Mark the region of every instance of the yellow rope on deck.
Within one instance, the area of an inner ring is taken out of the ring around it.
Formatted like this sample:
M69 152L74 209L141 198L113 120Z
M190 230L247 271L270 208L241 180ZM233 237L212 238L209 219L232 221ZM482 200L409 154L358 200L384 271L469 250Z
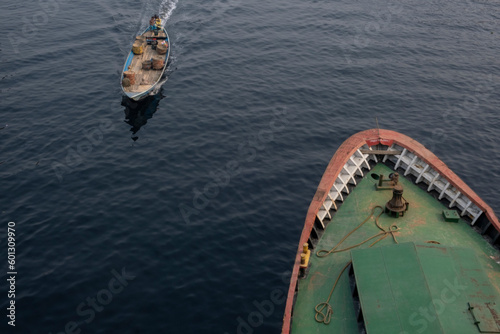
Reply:
M379 217L384 213L384 209L380 206L374 206L370 215L354 229L345 236L330 250L318 250L315 254L319 257L324 257L330 254L346 251L358 247L372 239L380 237L368 246L371 247L391 234L396 244L398 242L394 233L400 230L398 226L394 223L386 230L379 225ZM343 249L337 250L338 247L351 235L373 217L377 208L381 209L381 211L375 218L375 225L382 231L374 235L355 245ZM334 284L326 301L316 305L315 310L316 311L315 320L320 323L329 324L333 313L333 309L329 303L338 282L344 272L353 261L349 261L342 270L338 276ZM324 314L323 312L326 307L326 311Z

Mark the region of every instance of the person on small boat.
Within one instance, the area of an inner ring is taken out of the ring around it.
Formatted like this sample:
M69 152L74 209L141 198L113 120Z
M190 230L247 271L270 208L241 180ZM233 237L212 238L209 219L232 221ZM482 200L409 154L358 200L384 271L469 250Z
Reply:
M160 30L161 28L161 20L158 15L153 15L155 16L152 16L149 22L150 28L149 26L149 30L154 31Z
M155 16L151 17L151 18L149 22L150 26L149 28L150 30L154 30L155 28L155 22L156 24Z

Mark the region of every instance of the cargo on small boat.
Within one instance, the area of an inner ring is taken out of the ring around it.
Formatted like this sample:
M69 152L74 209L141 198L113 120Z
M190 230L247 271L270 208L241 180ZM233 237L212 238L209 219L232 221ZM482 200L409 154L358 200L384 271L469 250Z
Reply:
M295 258L285 310L282 334L318 333L371 334L447 333L452 334L500 333L500 223L492 209L467 185L438 158L420 143L397 132L379 129L371 129L354 134L341 145L327 167L308 210Z
M126 96L134 100L140 100L147 96L153 91L160 81L165 71L170 54L171 47L169 43L169 38L166 30L162 25L161 19L156 15L151 18L149 27L139 36L136 37L126 61L122 72L121 81L121 87Z

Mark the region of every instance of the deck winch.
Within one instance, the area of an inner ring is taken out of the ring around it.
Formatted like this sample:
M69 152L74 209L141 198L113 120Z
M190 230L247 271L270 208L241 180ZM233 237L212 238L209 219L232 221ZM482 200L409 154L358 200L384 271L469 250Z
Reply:
M399 173L395 172L389 175L389 179L384 179L384 175L380 174L378 177L378 183L376 186L377 190L387 190L394 189L395 186L398 185L399 181Z
M385 212L398 218L400 214L404 217L404 212L408 210L409 204L403 197L403 186L400 184L395 184L393 188L393 196L391 200L386 203Z

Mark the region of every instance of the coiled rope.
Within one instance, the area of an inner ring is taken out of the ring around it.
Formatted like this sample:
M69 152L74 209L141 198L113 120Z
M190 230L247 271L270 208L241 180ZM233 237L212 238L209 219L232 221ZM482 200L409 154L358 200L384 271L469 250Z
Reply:
M316 305L315 309L316 313L315 316L315 320L320 323L329 324L331 320L331 317L333 313L333 310L329 302L331 298L335 288L340 278L343 273L348 267L348 266L353 262L349 261L342 270L340 274L338 276L330 293L326 302L323 302ZM323 311L326 307L326 311L324 314Z
M391 234L396 245L398 242L394 233L400 230L398 226L394 223L386 230L379 224L379 217L384 213L384 209L380 206L373 207L370 215L354 229L345 236L330 250L318 250L315 254L319 257L325 257L330 254L346 251L357 247L375 238L380 237L368 246L371 247ZM336 250L344 241L373 217L377 208L381 209L381 212L375 216L375 224L381 231L374 235L355 245L342 249ZM320 303L315 306L315 320L320 323L329 324L331 320L331 316L333 315L333 309L329 303L337 284L345 270L346 270L353 261L349 261L341 271L336 280L326 301Z

